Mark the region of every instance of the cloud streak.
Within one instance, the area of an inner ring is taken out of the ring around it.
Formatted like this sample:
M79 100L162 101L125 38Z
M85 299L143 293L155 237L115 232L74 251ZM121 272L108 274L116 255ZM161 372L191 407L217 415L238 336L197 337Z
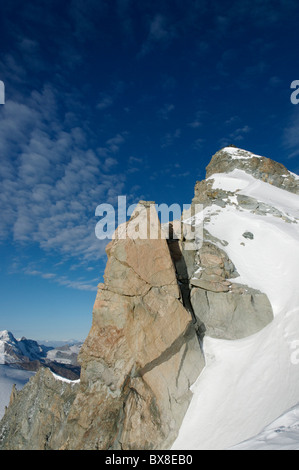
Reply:
M31 276L39 277L46 280L49 280L61 286L78 290L85 291L90 291L94 292L97 291L97 287L98 279L96 278L89 280L72 280L65 276L60 276L56 274L52 273L44 273L41 271L27 268L24 271L25 274Z

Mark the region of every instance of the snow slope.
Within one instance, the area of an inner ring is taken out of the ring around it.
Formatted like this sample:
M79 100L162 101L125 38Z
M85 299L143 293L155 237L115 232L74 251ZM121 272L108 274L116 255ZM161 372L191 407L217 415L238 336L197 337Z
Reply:
M257 334L241 340L233 341L222 340L205 337L203 346L207 365L192 388L193 397L183 422L177 439L173 445L173 449L227 449L260 433L267 426L299 402L299 296L298 281L299 259L299 223L290 223L271 214L259 215L237 207L235 197L231 202L221 209L216 205L205 208L205 216L210 216L210 220L204 227L214 236L229 243L223 247L241 275L234 281L246 284L267 294L272 305L275 318L273 322ZM264 183L241 171L236 170L230 174L215 175L215 187L224 189L255 198L287 214L295 221L299 221L299 196ZM253 240L245 239L242 234L249 230L254 236Z
M266 427L260 434L231 448L230 450L299 450L299 406L295 406Z

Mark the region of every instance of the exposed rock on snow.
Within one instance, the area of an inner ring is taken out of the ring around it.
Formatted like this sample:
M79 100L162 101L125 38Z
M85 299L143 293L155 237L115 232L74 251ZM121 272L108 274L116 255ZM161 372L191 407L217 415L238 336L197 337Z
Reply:
M242 235L244 238L252 240L254 239L254 235L250 232L246 231L248 232L244 232Z
M199 321L204 324L206 335L215 338L234 340L247 337L261 330L273 320L273 314L271 305L266 295L256 290L247 288L240 285L238 293L228 292L213 292L199 288L193 288L191 292L191 302L196 316Z
M211 337L234 340L246 337L259 331L273 320L273 314L271 305L266 295L255 289L233 282L239 275L234 265L225 252L210 241L204 241L202 247L195 252L180 250L174 250L174 242L171 243L171 251L179 278L183 285L182 289L189 301L189 305L202 332ZM184 247L184 242L177 242L178 246ZM181 258L177 255L181 252ZM214 238L214 242L218 239Z

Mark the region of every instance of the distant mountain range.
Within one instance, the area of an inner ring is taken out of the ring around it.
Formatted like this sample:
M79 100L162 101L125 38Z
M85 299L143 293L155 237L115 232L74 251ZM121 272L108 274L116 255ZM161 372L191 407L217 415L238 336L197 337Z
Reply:
M17 340L9 330L4 330L0 332L0 364L9 366L15 368L30 371L36 371L41 367L48 367L54 372L63 377L73 380L78 379L80 375L80 367L77 361L77 357L82 344L78 342L74 344L74 340L70 345L63 342L57 342L58 346L53 348L53 343L46 345L40 344L36 341L23 337Z
M40 344L52 349L53 348L57 348L62 347L67 345L69 346L78 345L82 345L83 341L84 340L80 341L75 339L61 340L43 340L37 339L36 341Z

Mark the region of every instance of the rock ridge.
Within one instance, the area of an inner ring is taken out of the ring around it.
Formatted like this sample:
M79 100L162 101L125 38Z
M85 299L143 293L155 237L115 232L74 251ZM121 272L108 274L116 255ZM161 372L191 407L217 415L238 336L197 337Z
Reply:
M210 178L213 174L222 173L228 173L236 169L242 170L250 174L256 178L268 183L299 195L299 178L295 175L288 171L286 167L280 163L265 157L257 155L245 150L237 148L234 146L228 146L230 147L225 147L216 153L212 158L206 169L206 178Z

